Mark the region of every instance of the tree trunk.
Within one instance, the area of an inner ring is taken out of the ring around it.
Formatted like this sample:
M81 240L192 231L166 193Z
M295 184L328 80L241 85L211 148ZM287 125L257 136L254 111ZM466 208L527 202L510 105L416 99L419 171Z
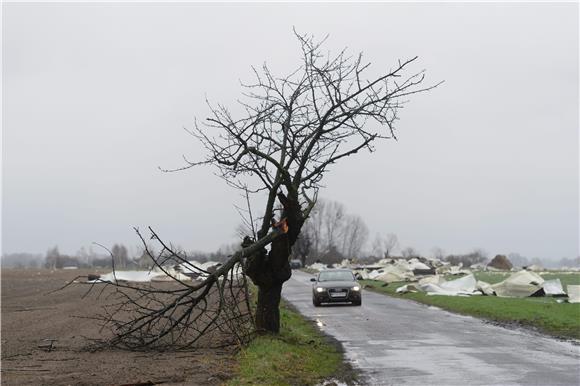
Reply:
M248 257L246 265L246 272L258 289L258 301L255 320L257 330L279 333L280 327L280 314L279 307L283 283L291 277L292 273L289 262L292 246L296 241L304 222L297 199L291 200L279 193L279 198L284 207L282 218L287 219L288 231L278 237L271 243L269 252L263 249ZM250 238L244 240L243 246L251 243Z
M280 318L279 305L281 298L282 282L268 287L262 286L258 286L258 301L256 313L256 327L258 331L266 331L274 333L279 333L280 327Z

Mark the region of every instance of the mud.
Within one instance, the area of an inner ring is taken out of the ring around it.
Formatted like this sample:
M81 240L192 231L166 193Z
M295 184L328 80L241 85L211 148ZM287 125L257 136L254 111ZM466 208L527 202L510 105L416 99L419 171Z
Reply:
M97 349L90 339L102 339L107 332L101 330L98 322L92 318L98 315L107 301L104 296L97 298L95 293L82 300L88 286L74 284L61 291L47 294L64 285L79 275L100 272L96 271L60 270L17 270L1 269L1 385L115 385L138 384L163 384L180 385L221 384L235 373L234 349L201 349L190 352L130 352L111 349Z

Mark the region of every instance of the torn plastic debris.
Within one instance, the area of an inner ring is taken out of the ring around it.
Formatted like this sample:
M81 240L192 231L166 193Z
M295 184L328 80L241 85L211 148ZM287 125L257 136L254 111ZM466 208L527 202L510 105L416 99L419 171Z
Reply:
M489 296L495 295L495 292L492 287L491 284L488 283L483 281L477 281L477 282L476 286L478 290L482 292L482 294Z
M568 302L571 303L580 303L580 285L567 285L568 298Z
M420 289L424 291L429 295L461 296L479 295L481 294L476 288L476 280L473 274L471 274L458 279L450 281L442 281L438 284L434 283L427 283L419 286Z
M553 297L562 296L566 296L566 292L563 289L560 279L555 279L551 280L546 280L543 284L543 289L546 296L555 296Z
M491 285L497 296L504 297L529 297L541 290L544 283L544 279L536 273L523 270L513 274L503 281L495 284Z
M314 263L307 267L319 271L327 269L327 266L325 264L319 263Z
M88 281L90 283L108 282L115 283L116 281L137 282L171 281L175 279L182 281L187 281L192 279L181 273L173 270L167 270L171 277L164 272L159 270L152 270L150 271L117 271L95 277L91 274Z
M411 292L414 293L418 292L418 290L416 286L412 284L408 284L397 288L396 291L396 293L402 294Z
M473 274L471 274L464 277L450 281L445 281L441 276L434 276L423 278L416 284L411 284L400 287L395 291L398 293L402 293L422 291L427 293L427 295L462 296L481 295L481 292L476 288L477 282Z

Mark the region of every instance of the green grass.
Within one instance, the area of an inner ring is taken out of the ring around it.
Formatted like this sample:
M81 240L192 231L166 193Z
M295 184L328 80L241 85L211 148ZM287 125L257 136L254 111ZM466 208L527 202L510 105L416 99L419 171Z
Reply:
M556 299L546 297L538 298L503 298L492 296L455 297L451 296L429 296L423 293L396 294L396 289L408 283L392 283L384 287L382 282L371 280L360 280L362 284L366 285L368 289L395 297L414 300L421 303L435 306L450 311L505 323L516 323L524 326L533 327L552 335L580 339L580 304L557 303ZM503 280L504 276L483 272L484 275L475 274L478 279L494 283ZM580 275L562 275L554 274L563 282L573 284L580 280ZM548 279L547 275L543 278Z
M297 312L292 309L283 301L281 307L281 331L279 336L269 335L258 336L245 348L238 355L239 369L237 377L229 381L228 385L313 385L336 374L343 363L342 353L323 336L310 321L306 320Z

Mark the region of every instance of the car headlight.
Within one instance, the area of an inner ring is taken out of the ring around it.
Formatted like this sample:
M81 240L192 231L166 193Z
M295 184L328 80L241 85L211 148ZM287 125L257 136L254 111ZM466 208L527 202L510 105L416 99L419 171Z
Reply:
M316 290L318 293L324 292L324 288L320 287L317 287Z
M351 289L354 291L360 291L360 286L355 286Z

